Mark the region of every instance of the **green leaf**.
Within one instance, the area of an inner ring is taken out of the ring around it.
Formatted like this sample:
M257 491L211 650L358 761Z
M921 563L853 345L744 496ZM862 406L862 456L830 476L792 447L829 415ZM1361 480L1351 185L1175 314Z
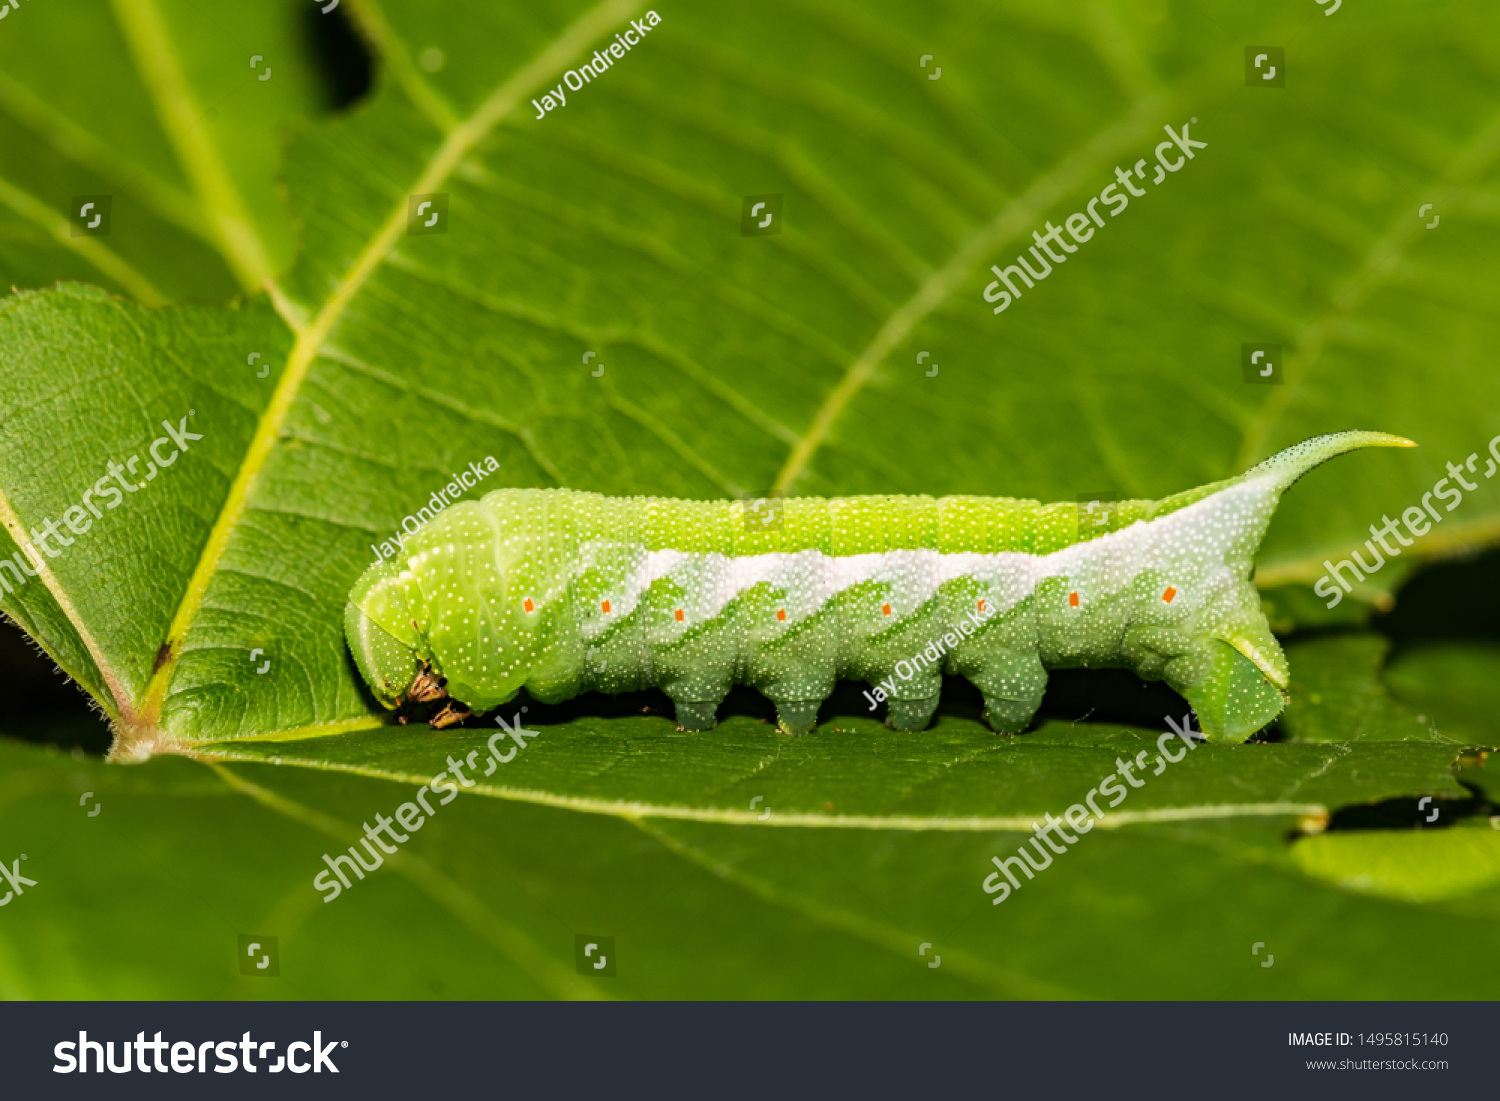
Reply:
M1445 858L1418 906L1346 890L1348 848L1304 849L1286 836L1346 806L1412 797L1465 798L1450 769L1462 746L1411 721L1385 693L1370 640L1293 646L1292 743L1202 748L1131 799L1125 812L996 909L979 885L1040 815L1079 802L1126 750L1153 752L1158 732L1059 723L997 741L950 700L932 731L900 738L862 718L857 694L831 702L815 735L793 743L741 714L704 736L591 699L529 717L541 734L487 790L469 790L387 868L326 907L310 884L322 857L498 729L392 728L353 673L339 629L345 597L372 551L458 469L493 455L501 469L478 489L537 485L685 497L882 492L1162 496L1225 476L1298 439L1351 426L1403 433L1422 451L1350 456L1289 492L1258 564L1262 585L1306 585L1500 433L1495 317L1482 296L1497 243L1486 203L1500 157L1492 22L1460 9L1437 21L1392 3L1310 25L1243 2L1198 9L1064 5L948 15L896 6L785 6L768 19L712 4L675 8L612 68L540 121L529 103L643 13L640 4L353 3L382 73L369 99L337 120L306 125L276 158L277 127L312 110L314 80L295 59L258 87L242 44L292 26L290 5L211 31L194 7L119 1L109 18L22 8L0 30L0 264L22 286L79 281L0 302L0 550L46 566L0 603L109 714L126 771L6 745L5 815L56 868L24 899L0 974L22 996L249 996L217 946L243 931L285 936L291 995L331 997L368 972L369 946L399 928L413 953L360 992L452 996L1452 996L1491 971L1446 951L1493 919L1482 855ZM1048 219L1061 222L1188 119L1206 147L998 316L983 289ZM184 421L200 438L52 557L32 530L87 508L86 491ZM1479 472L1479 487L1369 585L1388 594L1413 561L1495 541L1500 491ZM101 937L75 949L76 972L49 976L19 944L56 944L120 908L113 924L150 946L124 959ZM567 955L578 932L617 934L627 954L617 990L579 980ZM1242 43L1296 35L1287 94L1243 87ZM71 238L55 212L80 187L117 192L111 238ZM1239 363L1243 342L1283 344L1285 385L1246 385ZM783 233L742 236L743 197L783 194ZM409 235L413 195L447 195L447 233ZM227 103L208 140L186 99ZM1424 231L1414 197L1439 204L1442 230ZM93 821L75 804L84 789L113 802ZM261 286L268 292L231 306L190 306ZM1274 973L1249 958L1257 939L1278 954ZM945 953L940 974L916 956L922 941ZM49 65L85 38L100 52ZM266 180L279 162L288 208Z
M0 972L12 997L464 997L1162 997L1420 996L1484 981L1484 964L1452 954L1451 944L1482 935L1494 918L1385 902L1304 878L1282 839L1299 819L1341 802L1417 790L1458 798L1444 747L1203 746L1129 796L1116 812L997 908L981 888L994 856L1012 856L1037 816L1083 798L1122 756L1156 749L1154 733L1053 723L1024 738L999 740L972 721L947 721L924 735L896 735L863 718L795 740L748 718L731 718L710 736L665 736L651 717L552 724L489 780L435 811L383 865L326 904L311 881L370 824L416 798L418 781L482 743L483 731L403 732L378 756L355 736L225 747L242 761L205 765L168 755L126 770L0 743L0 813L35 885L8 910ZM570 958L575 933L614 936L620 963L616 981L580 979ZM281 978L239 977L232 960L239 932L279 937ZM1277 970L1264 975L1248 954L1253 940L1271 944ZM1368 966L1394 935L1406 947L1386 968ZM107 911L113 937L72 939Z
M1456 739L1440 732L1436 723L1427 715L1412 712L1391 696L1380 674L1390 641L1372 633L1313 638L1288 647L1288 659L1293 668L1292 702L1281 725L1300 742L1400 741L1427 741L1453 743Z
M1493 740L1500 708L1500 645L1471 642L1428 643L1405 650L1385 674L1392 692L1409 709L1418 709L1452 736L1476 742Z
M1324 600L1309 587L1292 584L1281 584L1262 591L1263 607L1274 632L1278 635L1288 635L1300 629L1337 629L1360 628L1368 626L1375 607L1356 599L1341 600L1333 609L1328 609Z
M781 736L768 724L740 718L722 723L710 735L663 732L661 720L635 716L554 724L491 781L476 787L500 796L600 813L752 824L769 807L779 822L814 827L856 818L853 828L966 829L1030 829L1030 822L1052 807L1058 814L1125 761L1148 749L1147 768L1160 764L1156 733L1054 722L1017 739L999 739L973 720L950 720L919 734L898 734L866 718L824 724L817 739ZM1254 744L1248 747L1214 745L1192 750L1193 764L1181 764L1118 812L1121 822L1267 815L1316 818L1332 807L1408 794L1463 797L1449 769L1458 752L1449 744L1434 744L1424 753L1402 747L1312 747ZM466 730L451 734L418 727L372 740L362 732L294 741L260 739L214 746L215 758L293 764L422 782L485 742L491 730ZM764 796L764 806L748 808L754 795ZM501 730L499 754L510 744Z
M187 299L212 302L255 290L289 263L294 249L294 226L276 186L285 127L322 109L328 94L308 26L316 11L288 0L208 10L187 0L116 0L108 5L27 12L17 9L0 32L0 286L34 286L62 279L85 279L152 305ZM74 196L112 196L108 236L73 235L70 220Z

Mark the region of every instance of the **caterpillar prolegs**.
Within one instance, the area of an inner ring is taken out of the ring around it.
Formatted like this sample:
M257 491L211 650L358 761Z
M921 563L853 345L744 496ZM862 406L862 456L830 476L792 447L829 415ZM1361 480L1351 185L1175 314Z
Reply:
M783 731L806 732L838 679L868 680L888 700L890 725L907 731L925 728L938 702L942 673L964 675L981 690L993 729L1016 734L1029 724L1043 697L1049 668L1115 666L1167 683L1187 699L1211 740L1243 741L1275 718L1286 704L1289 670L1252 582L1253 558L1283 491L1314 466L1354 448L1416 445L1386 433L1344 432L1306 440L1238 476L1156 501L1122 501L1080 525L1078 505L971 496L804 498L780 501L771 525L741 502L609 497L567 490L503 489L449 508L405 542L402 555L372 564L350 592L345 631L359 671L386 708L448 698L434 727L507 703L522 689L549 704L589 691L616 693L658 686L674 701L683 728L706 729L733 684L752 684L775 703Z

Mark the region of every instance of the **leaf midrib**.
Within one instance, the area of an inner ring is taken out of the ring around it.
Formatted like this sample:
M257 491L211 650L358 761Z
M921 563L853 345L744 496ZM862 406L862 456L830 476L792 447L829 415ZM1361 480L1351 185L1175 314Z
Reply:
M253 290L274 274L271 260L208 131L200 123L203 114L181 65L156 0L113 0L115 17L134 56L140 78L151 95L166 135L197 193L219 249L243 288Z
M761 820L762 811L695 807L563 794L537 789L488 784L479 781L464 790L467 794L627 820L661 819L740 826L911 832L1030 832L1049 812L1042 809L1030 814L999 816L848 815L810 812L771 812L769 819ZM1218 820L1241 817L1320 817L1330 812L1324 803L1282 801L1227 803L1108 812L1095 825L1102 829L1173 822ZM317 771L339 772L402 784L432 785L434 775L334 762L303 759L270 761L265 755L243 753L199 743L183 753L206 763L218 761L301 767Z
M248 502L259 472L270 457L309 368L345 310L398 241L405 227L406 204L403 196L313 316L296 334L294 345L201 554L167 634L170 655L155 672L147 686L140 723L122 729L111 755L129 760L164 746L157 726L178 653ZM580 49L639 9L642 0L602 0L570 26L527 65L495 89L469 117L450 130L408 193L436 192L471 150L522 101L561 71Z

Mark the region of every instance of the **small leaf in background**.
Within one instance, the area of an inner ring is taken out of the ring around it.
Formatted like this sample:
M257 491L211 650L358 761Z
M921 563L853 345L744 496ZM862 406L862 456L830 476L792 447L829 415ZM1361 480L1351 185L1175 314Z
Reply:
M1444 830L1426 834L1417 832L1326 835L1301 841L1293 850L1298 865L1310 874L1330 880L1349 889L1414 901L1461 897L1500 882L1500 832L1486 826L1481 828Z

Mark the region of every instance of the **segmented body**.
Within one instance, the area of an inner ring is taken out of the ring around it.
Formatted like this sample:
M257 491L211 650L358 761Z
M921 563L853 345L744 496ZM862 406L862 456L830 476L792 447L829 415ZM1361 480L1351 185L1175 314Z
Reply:
M926 725L938 700L942 673L964 675L983 692L990 722L1006 732L1025 728L1041 700L1049 667L1123 666L1148 679L1165 679L1193 702L1206 731L1245 738L1283 707L1288 672L1250 579L1255 552L1284 487L1314 461L1379 439L1328 445L1315 454L1287 452L1240 477L1160 501L1127 501L1096 515L1073 505L986 497L870 497L788 499L763 510L735 502L609 497L566 490L499 490L449 509L407 541L401 557L373 564L352 593L347 627L361 669L386 704L401 703L412 659L433 665L453 698L479 712L511 699L521 687L548 703L589 691L666 690L688 728L705 728L732 684L752 684L776 703L785 729L806 731L838 679L868 680L888 702L892 724L910 730Z

